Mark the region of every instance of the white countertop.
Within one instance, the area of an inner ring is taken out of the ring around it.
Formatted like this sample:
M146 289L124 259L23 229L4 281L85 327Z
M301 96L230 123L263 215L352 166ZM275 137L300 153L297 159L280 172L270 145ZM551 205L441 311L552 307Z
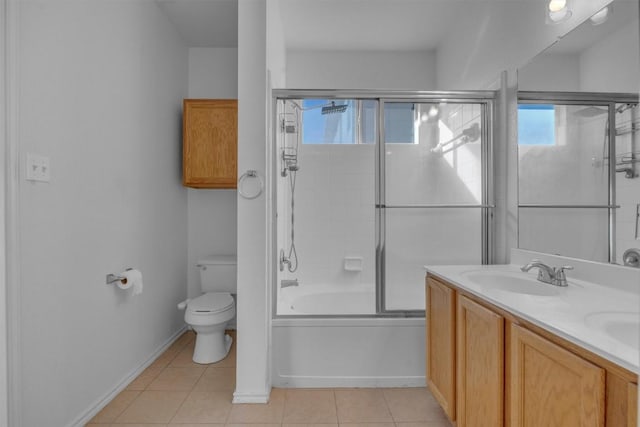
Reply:
M520 272L519 265L460 265L424 266L428 273L435 275L488 302L588 350L636 374L640 374L640 353L637 347L618 339L607 333L598 320L602 316L619 315L622 320L640 318L640 289L635 293L628 289L609 287L571 278L571 272L567 272L568 286L563 288L535 281L542 287L552 287L553 295L532 295L493 289L486 284L477 283L468 277L474 273L489 274L493 272L505 275L518 275L535 279L538 271L536 267L527 273ZM640 329L634 334L640 336Z

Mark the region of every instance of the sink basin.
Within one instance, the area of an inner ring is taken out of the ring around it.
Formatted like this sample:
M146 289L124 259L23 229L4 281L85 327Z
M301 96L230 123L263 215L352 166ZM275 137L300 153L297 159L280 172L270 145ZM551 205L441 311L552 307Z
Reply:
M543 283L522 273L522 274L507 272L472 271L464 274L467 279L481 286L488 292L495 291L540 296L549 296L558 295L562 289L550 284Z
M585 323L592 328L598 329L617 341L635 349L640 349L640 314L631 312L596 312L585 316Z

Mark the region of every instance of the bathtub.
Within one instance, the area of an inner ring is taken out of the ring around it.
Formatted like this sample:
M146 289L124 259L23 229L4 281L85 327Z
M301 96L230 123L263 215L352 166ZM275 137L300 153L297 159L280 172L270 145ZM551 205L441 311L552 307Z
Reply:
M375 296L374 287L370 285L301 285L279 289L278 302L278 315L272 321L272 384L276 387L307 388L340 387L425 387L425 318L413 318L354 317L354 315L371 316L375 315ZM305 316L324 315L324 317L299 317ZM349 317L338 317L347 313Z
M375 315L375 285L362 284L352 285L324 285L320 284L308 285L302 284L279 289L279 293L277 311L278 315L366 315Z

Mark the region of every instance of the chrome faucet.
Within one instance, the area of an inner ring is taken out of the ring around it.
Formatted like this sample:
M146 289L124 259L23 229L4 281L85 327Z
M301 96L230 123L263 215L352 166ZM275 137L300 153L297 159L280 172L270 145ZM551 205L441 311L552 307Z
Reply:
M543 263L539 260L535 259L521 267L521 271L526 272L535 267L538 268L538 275L537 280L542 282L551 284L555 286L565 287L568 286L566 278L565 270L572 270L573 266L564 266L556 268L555 267L551 267Z

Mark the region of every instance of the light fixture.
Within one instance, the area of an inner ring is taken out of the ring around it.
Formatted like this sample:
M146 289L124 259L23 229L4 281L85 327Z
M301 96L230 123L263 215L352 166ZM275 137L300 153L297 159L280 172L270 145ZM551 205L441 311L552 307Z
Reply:
M590 21L592 25L599 25L607 21L612 12L612 9L610 5L608 5L590 17Z
M434 105L432 105L429 110L428 112L428 116L431 117L435 117L438 115L439 111L438 107Z
M569 0L550 0L547 7L547 12L546 16L547 20L547 23L554 24L560 23L565 21L569 19L572 14L571 10L569 6Z
M552 12L558 12L567 7L566 0L550 0L548 6L549 11Z

